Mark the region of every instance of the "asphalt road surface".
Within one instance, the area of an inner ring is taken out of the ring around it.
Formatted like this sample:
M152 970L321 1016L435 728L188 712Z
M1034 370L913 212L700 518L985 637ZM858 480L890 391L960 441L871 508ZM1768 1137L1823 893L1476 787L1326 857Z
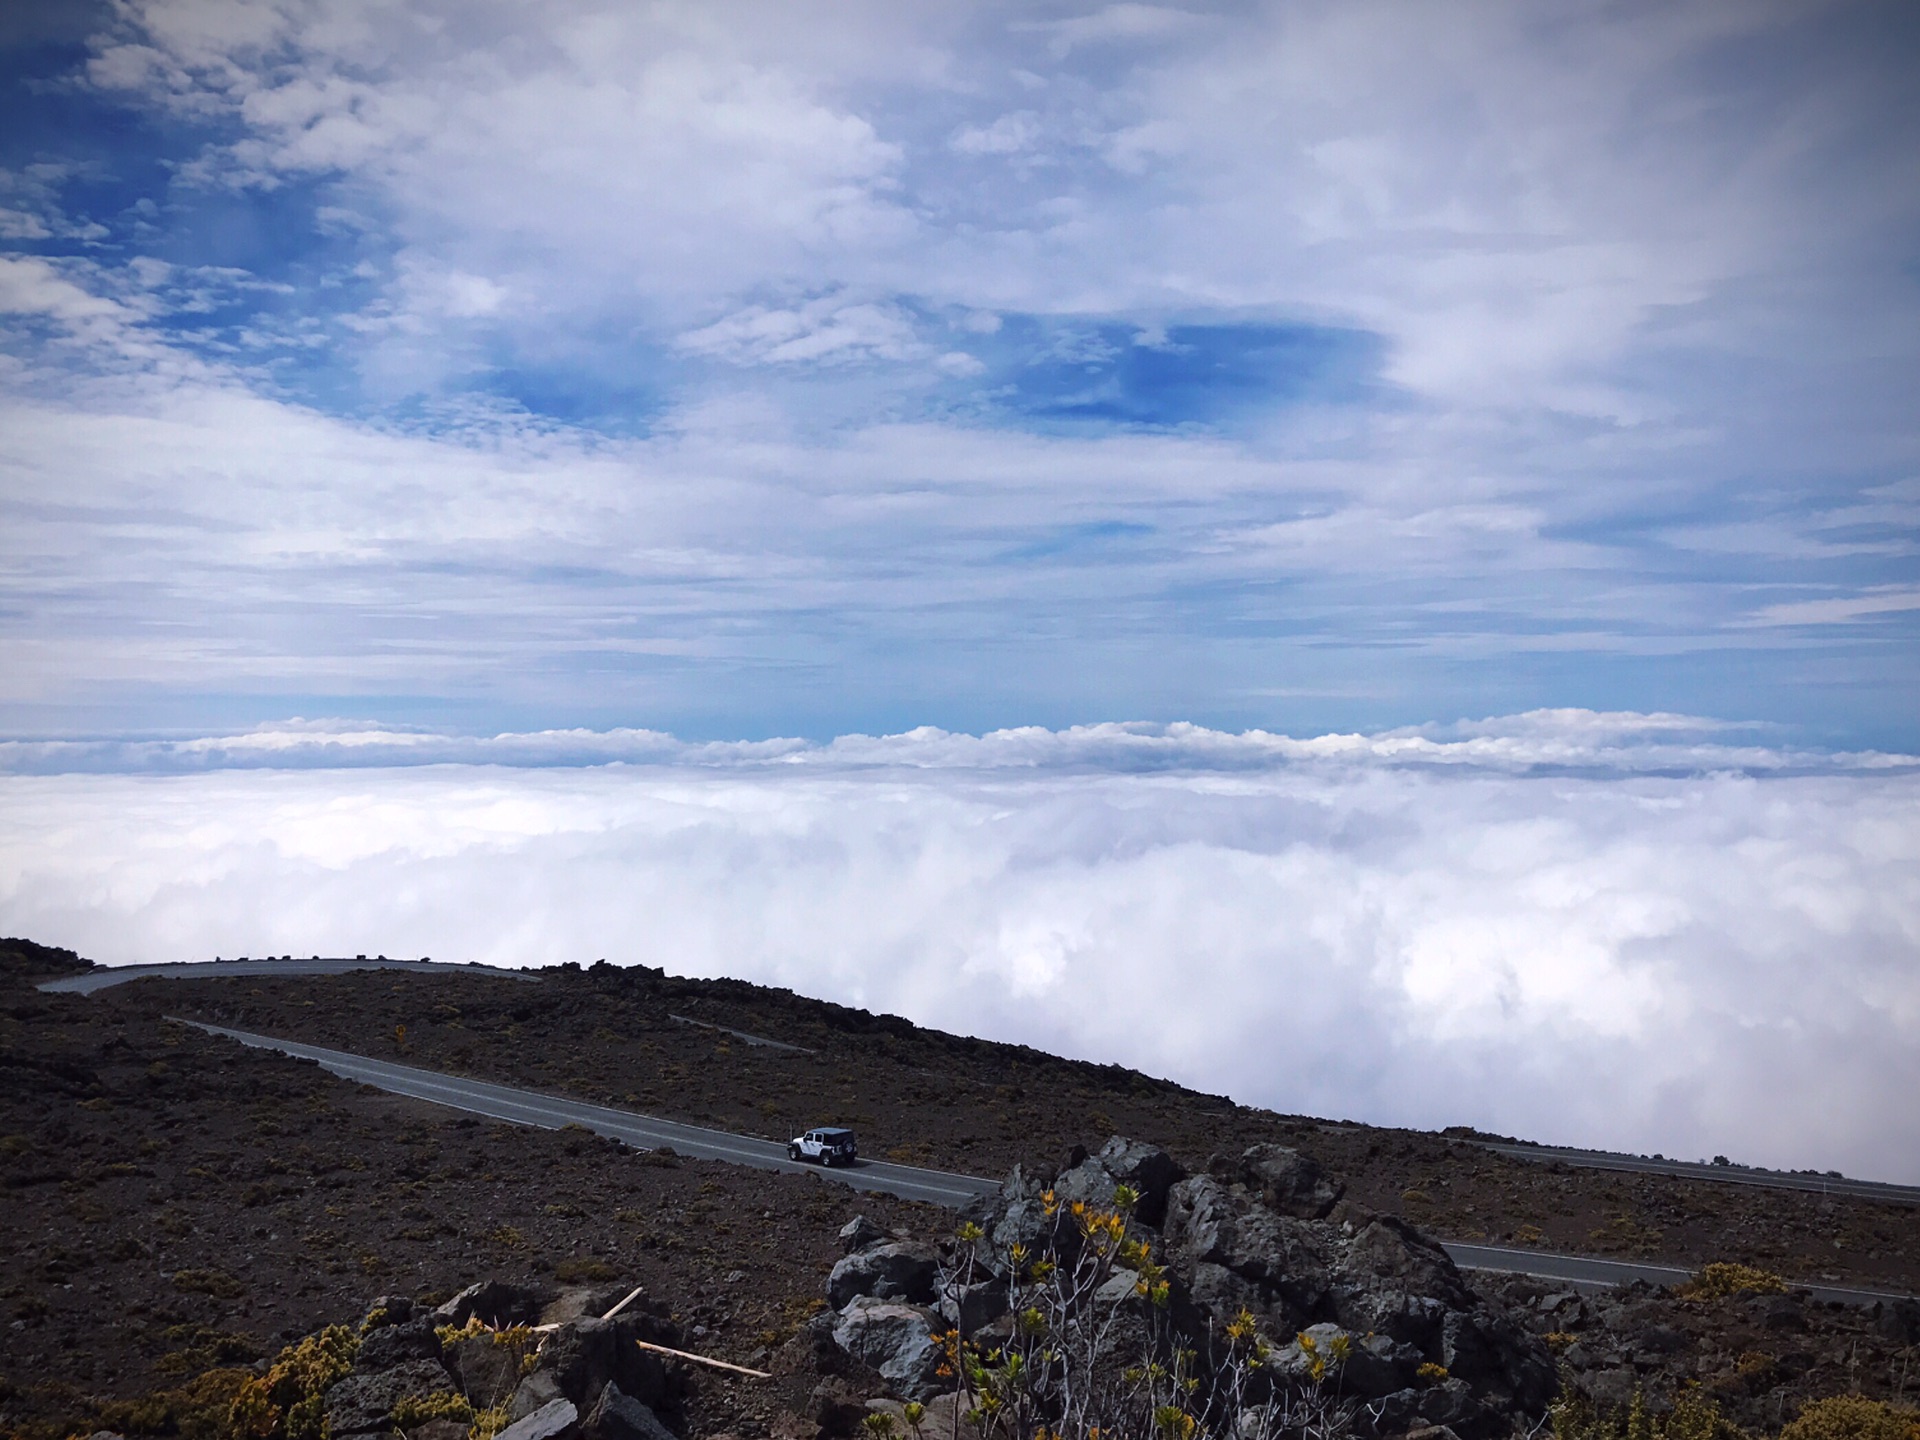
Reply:
M1672 1176L1693 1180L1812 1192L1907 1205L1920 1205L1920 1187L1861 1180L1803 1172L1784 1172L1731 1165L1727 1166L1555 1147L1477 1140L1469 1142L1511 1158L1544 1163L1555 1161L1576 1167Z
M179 1020L206 1032L312 1061L347 1080L494 1119L552 1129L573 1123L641 1149L671 1148L679 1154L786 1172L811 1174L853 1187L956 1208L999 1187L995 1180L865 1159L850 1168L827 1168L788 1160L784 1144L650 1117L628 1111L270 1037L196 1021ZM1529 1275L1582 1288L1606 1287L1641 1280L1666 1286L1687 1280L1689 1271L1671 1267L1448 1242L1446 1248L1460 1268ZM1810 1287L1815 1297L1864 1305L1898 1297L1890 1293L1831 1287Z
M1677 1267L1464 1243L1442 1242L1457 1265L1462 1269L1526 1275L1536 1278L1560 1281L1580 1289L1604 1288L1640 1280L1656 1285L1677 1285L1689 1279L1692 1272ZM1819 1285L1802 1286L1816 1299L1863 1305L1878 1301L1905 1298L1901 1293Z
M375 969L479 974L536 983L540 977L523 972L473 964L363 957L343 958L270 958L206 962L185 962L107 967L42 983L37 988L42 991L87 994L142 978L201 979L246 976L328 975Z
M672 1148L678 1154L792 1173L815 1174L853 1187L956 1208L981 1194L999 1189L996 1181L865 1159L850 1167L825 1167L790 1160L783 1142L745 1137L519 1088L486 1082L194 1021L178 1021L256 1048L270 1049L315 1062L341 1078L495 1119L555 1130L573 1123L640 1149Z

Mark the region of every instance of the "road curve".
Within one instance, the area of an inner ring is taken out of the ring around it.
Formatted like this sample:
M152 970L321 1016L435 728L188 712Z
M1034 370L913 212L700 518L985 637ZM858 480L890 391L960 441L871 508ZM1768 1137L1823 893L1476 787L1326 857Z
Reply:
M251 1047L269 1049L316 1062L328 1071L351 1081L495 1119L549 1129L575 1124L643 1150L670 1147L678 1154L772 1170L821 1176L860 1190L878 1191L908 1199L955 1207L999 1188L996 1181L885 1162L863 1161L851 1168L827 1168L791 1161L782 1142L745 1137L521 1088L466 1078L205 1023L167 1017Z
M1652 1174L1692 1180L1818 1193L1895 1204L1920 1206L1920 1187L1824 1175L1711 1164L1487 1139L1471 1139L1463 1142L1515 1159L1629 1173ZM91 972L40 983L41 991L89 994L108 987L150 976L184 979L242 976L321 975L376 969L476 974L536 983L541 977L526 972L475 964L359 957L298 959L289 957L207 962L186 962L99 968ZM673 1020L723 1031L754 1045L804 1053L804 1048L676 1015Z
M309 1060L350 1081L494 1119L554 1130L573 1123L640 1149L670 1147L679 1154L784 1172L809 1174L865 1190L956 1208L1000 1188L996 1180L885 1162L864 1161L852 1169L825 1169L788 1160L784 1144L660 1119L620 1109L491 1082L481 1081L196 1021L168 1017L208 1033ZM1638 1280L1665 1286L1684 1282L1691 1273L1680 1268L1443 1241L1453 1261L1463 1269L1528 1275L1581 1288L1609 1287ZM1903 1297L1890 1292L1816 1286L1808 1287L1816 1298L1862 1305Z
M203 979L242 976L332 975L369 970L390 970L481 975L537 983L541 977L524 972L488 966L434 961L355 957L315 957L300 959L256 959L204 962L181 962L106 967L41 983L36 987L42 992L87 994L142 978Z
M1559 1162L1574 1167L1666 1176L1717 1183L1802 1191L1920 1207L1920 1187L1809 1173L1784 1172L1731 1165L1726 1166L1521 1143L1475 1140L1468 1142L1506 1157L1539 1163Z

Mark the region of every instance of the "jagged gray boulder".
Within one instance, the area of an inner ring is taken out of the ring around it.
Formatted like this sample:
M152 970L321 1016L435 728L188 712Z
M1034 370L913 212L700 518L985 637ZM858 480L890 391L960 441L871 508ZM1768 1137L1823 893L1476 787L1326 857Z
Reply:
M1271 1365L1274 1373L1303 1386L1323 1383L1335 1385L1341 1394L1360 1399L1375 1399L1405 1388L1414 1381L1424 1358L1418 1350L1382 1335L1357 1335L1335 1324L1323 1322L1304 1329L1292 1343L1273 1354Z
M363 1331L371 1331L381 1327L403 1323L412 1317L414 1306L412 1298L402 1295L380 1295L372 1301L362 1322Z
M1169 1193L1174 1185L1186 1178L1186 1172L1167 1152L1156 1146L1118 1136L1111 1137L1094 1158L1115 1181L1127 1185L1140 1197L1133 1215L1143 1223L1157 1228L1163 1224Z
M672 1434L649 1407L620 1389L616 1383L608 1382L583 1425L588 1440L675 1440Z
M931 1246L911 1241L895 1241L865 1247L846 1256L833 1267L827 1286L828 1303L837 1311L858 1295L929 1305L935 1302L939 1276L939 1255Z
M902 1398L925 1401L942 1389L936 1372L943 1355L932 1337L945 1327L931 1309L867 1296L855 1296L835 1320L832 1333L838 1347L879 1374Z
M883 1241L889 1238L888 1234L862 1214L855 1217L837 1232L844 1252L849 1253Z
M1035 1256L1050 1247L1059 1228L1062 1241L1071 1241L1070 1227L1057 1227L1056 1217L1048 1214L1043 1197L1050 1186L1017 1163L997 1194L980 1198L962 1214L979 1225L983 1233L975 1248L975 1266L986 1272L1003 1276L1009 1251L1017 1244Z
M570 1400L558 1399L508 1426L497 1434L494 1440L569 1440L579 1434L579 1411Z
M441 1323L461 1327L477 1315L484 1324L495 1326L535 1323L543 1298L531 1289L498 1280L485 1280L468 1287L449 1299L434 1312Z
M540 1367L552 1375L563 1394L584 1410L591 1407L605 1385L616 1373L620 1337L618 1323L594 1317L566 1322L550 1334L541 1352Z
M402 1398L425 1396L450 1389L449 1373L435 1360L410 1360L389 1368L368 1372L354 1371L334 1384L325 1393L326 1418L330 1435L343 1436L381 1431L391 1428L392 1409Z
M509 1422L517 1421L564 1397L551 1371L538 1368L523 1380L513 1394L508 1411Z
M1279 1213L1305 1219L1324 1219L1339 1200L1344 1189L1328 1179L1316 1162L1292 1149L1271 1143L1252 1146L1240 1156L1239 1169L1245 1183L1260 1193L1263 1203Z
M1317 1223L1275 1213L1237 1187L1231 1189L1210 1176L1197 1176L1178 1183L1170 1193L1164 1236L1164 1251L1195 1293L1217 1294L1273 1316L1276 1332L1290 1335L1322 1318L1330 1296L1337 1233ZM1231 1277L1196 1273L1204 1265L1230 1272Z
M519 1383L521 1351L518 1346L497 1343L493 1333L484 1332L455 1338L446 1347L444 1354L446 1365L457 1380L461 1391L479 1408L489 1407L509 1397Z
M960 1331L963 1336L971 1337L998 1318L1008 1313L1009 1301L1006 1282L993 1278L965 1285L957 1285L940 1295L937 1308L944 1319Z
M355 1356L355 1369L369 1371L386 1369L408 1360L439 1360L443 1351L435 1330L434 1317L429 1316L377 1328L366 1334Z

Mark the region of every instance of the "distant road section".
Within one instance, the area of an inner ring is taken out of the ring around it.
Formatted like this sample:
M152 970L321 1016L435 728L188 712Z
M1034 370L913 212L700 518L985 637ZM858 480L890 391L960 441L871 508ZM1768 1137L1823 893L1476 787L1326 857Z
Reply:
M483 975L537 984L540 977L525 972L475 964L360 957L340 958L317 957L302 959L254 959L206 962L184 962L108 967L39 984L40 991L88 994L138 979L153 977L175 979L332 975L371 970L390 970Z
M1920 1187L1845 1178L1804 1172L1786 1172L1731 1165L1719 1165L1507 1142L1476 1140L1467 1142L1514 1159L1544 1163L1556 1161L1574 1167L1671 1176L1686 1179L1778 1189L1787 1189L1913 1206L1920 1205Z
M1675 1286L1691 1279L1691 1272L1678 1267L1566 1255L1487 1245L1443 1242L1453 1261L1462 1269L1526 1275L1535 1278L1564 1282L1576 1288L1604 1288L1643 1280L1652 1285ZM1795 1285L1820 1300L1862 1305L1905 1298L1901 1293L1817 1285Z
M812 1174L853 1187L956 1208L979 1195L999 1190L997 1181L884 1162L863 1161L853 1168L827 1168L788 1160L784 1143L736 1135L511 1086L470 1079L195 1021L177 1020L206 1032L312 1061L347 1080L499 1120L549 1129L575 1124L640 1149L672 1148L678 1154L785 1172Z

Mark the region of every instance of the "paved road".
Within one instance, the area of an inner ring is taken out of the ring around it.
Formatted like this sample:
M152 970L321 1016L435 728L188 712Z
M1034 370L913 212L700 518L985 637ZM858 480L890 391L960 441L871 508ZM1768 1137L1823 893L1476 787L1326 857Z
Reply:
M1602 1288L1643 1280L1656 1285L1677 1285L1689 1279L1692 1272L1676 1267L1473 1244L1444 1242L1449 1254L1462 1269L1525 1275L1564 1282L1581 1289ZM1815 1285L1804 1286L1816 1299L1863 1305L1906 1297L1897 1292Z
M270 1049L315 1062L348 1080L496 1119L553 1130L574 1123L641 1149L672 1148L677 1153L790 1173L812 1174L866 1190L954 1207L998 1188L997 1181L884 1162L863 1161L851 1168L828 1168L788 1160L784 1143L741 1136L519 1088L486 1082L194 1021L178 1021L253 1047Z
M627 1111L505 1085L471 1079L195 1021L179 1020L206 1032L313 1061L344 1079L500 1120L552 1129L573 1123L644 1150L669 1146L678 1153L791 1173L810 1174L867 1190L954 1207L999 1188L996 1180L883 1162L864 1161L850 1169L825 1169L788 1160L783 1144L654 1118ZM1530 1275L1583 1288L1608 1287L1638 1279L1668 1285L1685 1281L1691 1272L1671 1267L1450 1242L1445 1247L1461 1268ZM1830 1287L1811 1287L1815 1297L1865 1305L1899 1297L1893 1293Z
M1511 1158L1543 1163L1556 1161L1573 1167L1671 1176L1722 1183L1804 1191L1906 1205L1920 1205L1920 1187L1813 1174L1776 1171L1739 1166L1724 1166L1537 1145L1476 1140L1468 1142Z
M200 979L242 976L332 975L368 970L424 971L482 975L538 983L538 976L519 971L478 965L418 960L313 957L304 959L258 959L206 962L185 962L107 967L46 982L37 987L40 991L88 994L140 978Z

